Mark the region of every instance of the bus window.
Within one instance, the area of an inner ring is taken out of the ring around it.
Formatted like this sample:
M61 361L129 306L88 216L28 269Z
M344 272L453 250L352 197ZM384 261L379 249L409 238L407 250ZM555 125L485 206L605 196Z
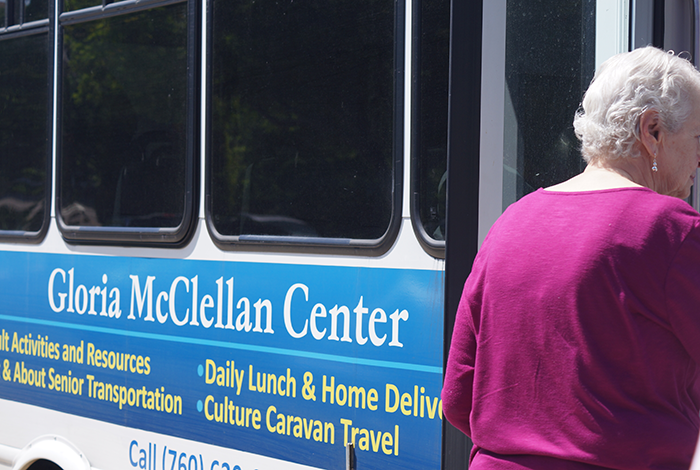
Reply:
M387 233L394 216L398 196L392 186L396 178L395 155L400 155L400 130L403 114L395 109L399 101L395 83L403 83L396 73L395 38L403 38L395 24L395 2L390 0L310 2L240 1L213 1L213 30L211 116L211 148L209 157L208 216L210 230L220 242L255 241L267 237L286 237L282 242L296 239L310 243L350 243L351 239L375 241Z
M20 14L22 5L21 0L8 0L8 15L7 13L8 21L8 26L10 25L21 24L20 18Z
M12 237L22 241L36 239L47 221L48 209L48 178L50 125L47 117L49 110L48 90L49 86L48 62L49 40L46 30L42 29L33 34L16 36L12 34L0 35L0 238Z
M653 36L639 23L634 34L630 29L630 2L626 0L578 0L572 1L542 0L534 3L522 0L496 0L484 3L484 24L482 57L480 161L479 178L479 244L483 241L491 226L507 206L540 187L546 187L563 181L581 172L585 165L580 153L580 146L573 130L574 115L593 76L596 65L612 55L628 49L630 37ZM649 23L653 25L652 2L647 2ZM640 2L633 2L636 9L640 9Z
M447 140L449 54L450 24L450 2L446 0L421 0L414 4L416 19L414 23L414 95L412 115L412 153L413 217L420 239L427 243L429 251L444 247L445 232Z
M24 23L36 21L48 18L48 10L49 4L48 0L31 0L22 2L25 8L24 15Z
M506 22L504 163L503 180L503 208L531 191L561 182L579 173L583 168L578 142L573 130L572 121L583 94L593 76L595 63L594 35L595 31L595 3L587 1L562 2L558 0L548 0L535 3L519 0L508 0Z
M168 241L180 241L187 227L188 207L191 212L193 158L188 145L191 132L188 110L192 108L188 80L192 67L188 67L188 3L179 3L171 5L88 21L76 21L63 25L63 45L61 135L58 208L64 234L68 239L96 238L106 240L111 238L141 240L163 240L163 234L170 234Z
M72 11L79 10L91 7L95 7L103 5L101 0L64 0L63 5L64 11Z
M5 28L6 26L5 18L6 14L6 0L0 0L0 28Z

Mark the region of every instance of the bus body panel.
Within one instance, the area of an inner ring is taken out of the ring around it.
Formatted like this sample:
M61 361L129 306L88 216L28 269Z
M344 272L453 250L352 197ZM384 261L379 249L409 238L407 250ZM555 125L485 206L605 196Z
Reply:
M305 265L0 251L0 264L15 269L2 271L0 351L3 355L1 398L120 425L313 466L342 465L345 443L353 442L359 461L375 467L427 468L439 465L441 402L442 275L439 271L381 268Z

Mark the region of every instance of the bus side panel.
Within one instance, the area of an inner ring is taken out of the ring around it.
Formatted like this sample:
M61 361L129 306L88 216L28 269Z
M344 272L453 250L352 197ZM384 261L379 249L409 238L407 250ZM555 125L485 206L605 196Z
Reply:
M365 468L438 468L440 463L442 345L442 273L436 271L175 260L0 252L0 265L14 267L0 273L0 354L2 369L0 398L36 405L79 416L315 467L339 468L344 465L346 442L354 442L357 463ZM129 468L130 449L124 448L115 468ZM162 448L159 461L167 462L167 451ZM213 463L201 460L199 468L210 468Z

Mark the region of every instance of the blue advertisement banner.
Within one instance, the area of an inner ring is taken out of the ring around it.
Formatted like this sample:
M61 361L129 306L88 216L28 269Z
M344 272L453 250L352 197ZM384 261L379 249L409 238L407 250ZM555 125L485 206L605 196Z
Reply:
M2 370L0 397L91 418L321 468L344 468L346 442L353 442L358 468L440 468L443 307L441 271L232 262L133 258L0 252L0 362ZM203 460L197 468L210 468Z

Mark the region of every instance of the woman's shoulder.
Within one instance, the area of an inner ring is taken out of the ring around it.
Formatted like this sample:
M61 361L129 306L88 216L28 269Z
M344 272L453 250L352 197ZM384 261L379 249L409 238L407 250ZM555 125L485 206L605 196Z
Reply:
M674 239L683 238L695 227L700 225L700 214L685 201L674 197L661 195L650 189L642 187L626 187L587 191L555 191L541 188L525 196L508 208L502 217L506 225L527 223L531 224L539 222L544 225L557 224L565 227L569 225L579 233L589 230L600 230L602 225L613 227L626 233L643 232L659 235L668 231Z
M530 203L546 205L555 204L573 204L585 206L590 205L604 208L610 206L633 206L644 207L648 210L669 210L691 218L700 216L685 200L670 196L662 195L648 188L639 186L623 187L595 190L573 191L557 191L556 186L549 188L541 188L520 199Z
M670 223L679 223L683 225L697 225L700 221L700 214L685 200L670 196L659 194L652 190L643 187L641 191L619 191L619 196L628 206L636 207L635 214L647 212L654 220L666 221Z

